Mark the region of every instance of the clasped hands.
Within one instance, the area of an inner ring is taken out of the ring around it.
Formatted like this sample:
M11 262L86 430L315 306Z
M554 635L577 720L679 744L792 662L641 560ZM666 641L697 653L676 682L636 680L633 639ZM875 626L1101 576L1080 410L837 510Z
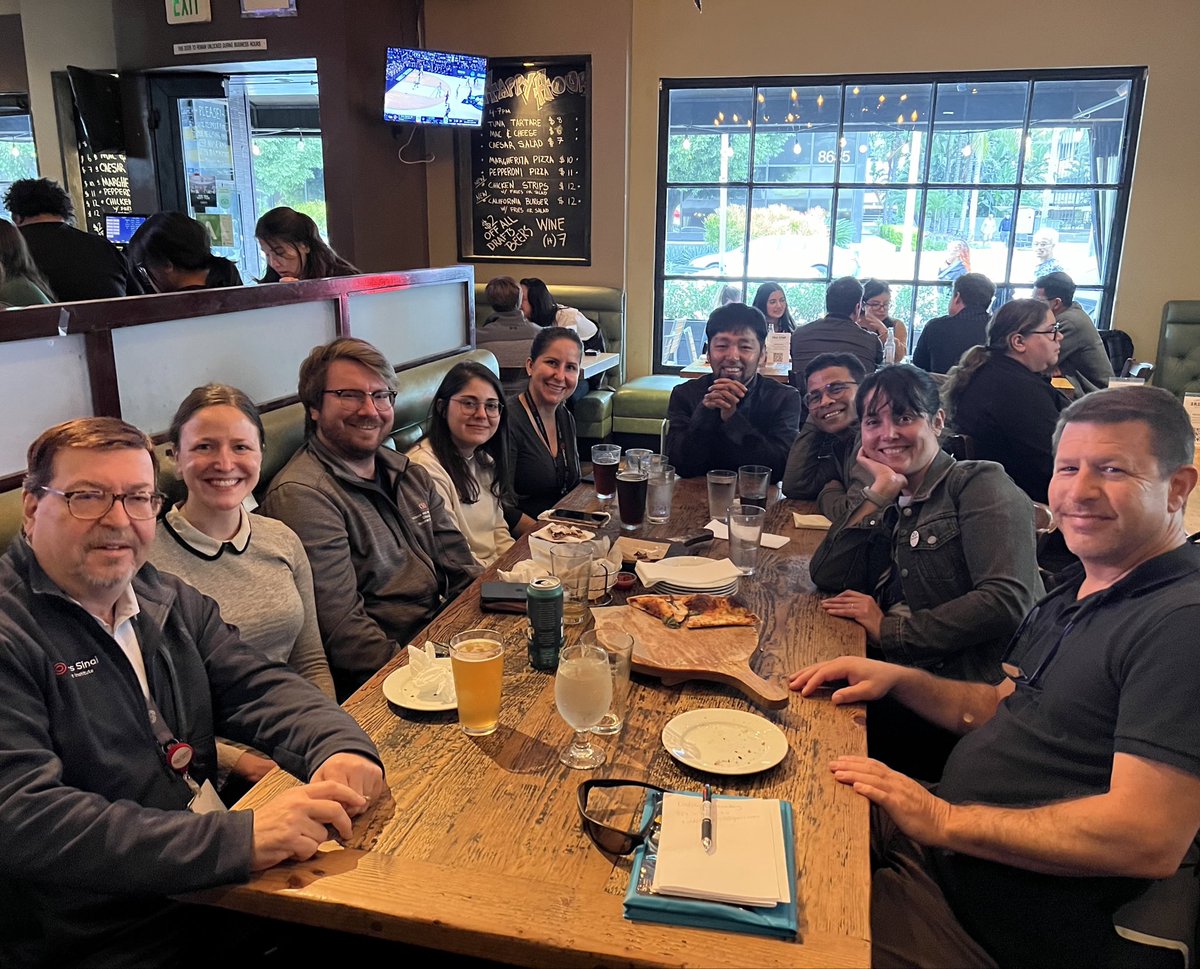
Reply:
M738 405L747 393L747 387L739 381L729 378L722 377L715 379L701 402L704 407L718 411L723 422L727 421L736 413Z

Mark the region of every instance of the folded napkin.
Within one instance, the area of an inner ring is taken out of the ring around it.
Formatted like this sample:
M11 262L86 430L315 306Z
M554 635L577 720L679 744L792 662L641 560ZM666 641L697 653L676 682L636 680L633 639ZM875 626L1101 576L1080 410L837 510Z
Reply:
M816 529L825 530L831 527L831 521L826 516L818 514L804 514L793 512L793 519L795 527L805 529Z
M791 539L781 535L763 532L760 541L760 546L770 548L779 548L787 544ZM703 527L712 531L715 539L722 540L728 540L728 526L714 519Z
M635 571L644 586L648 587L665 580L678 586L694 588L696 583L708 587L740 578L743 574L728 558L697 561L697 557L687 556L678 558L667 558L657 562L640 561L635 564Z
M411 645L407 646L408 664L412 672L410 682L412 692L426 700L443 700L451 702L456 700L452 669L447 662L441 661L436 657L435 648L433 642L426 642L424 649Z
M542 578L550 575L548 557L544 564L530 559L522 560L514 564L510 571L498 570L497 575L501 581L510 582L518 582L527 584L537 578Z

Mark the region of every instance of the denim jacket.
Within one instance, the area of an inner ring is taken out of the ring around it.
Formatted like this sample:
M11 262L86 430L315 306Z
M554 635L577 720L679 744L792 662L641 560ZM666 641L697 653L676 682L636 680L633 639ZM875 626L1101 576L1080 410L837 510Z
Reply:
M1003 650L1025 614L1044 592L1036 561L1032 502L994 461L957 461L939 451L909 507L872 513L853 526L845 524L862 502L855 503L834 524L812 558L811 577L818 588L836 593L848 589L872 594L890 559L898 570L904 599L886 612L881 627L880 648L888 661L923 668L953 679L998 682Z

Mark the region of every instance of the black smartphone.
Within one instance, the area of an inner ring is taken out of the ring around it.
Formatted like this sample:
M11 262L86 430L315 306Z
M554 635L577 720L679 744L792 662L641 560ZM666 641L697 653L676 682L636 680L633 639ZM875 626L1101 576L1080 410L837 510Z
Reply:
M524 583L516 582L491 581L482 583L480 592L481 600L481 610L490 611L524 613L526 609L526 600L527 588Z
M606 524L611 520L611 516L604 512L593 512L570 509L557 509L550 509L549 517L560 520L584 523L600 527Z

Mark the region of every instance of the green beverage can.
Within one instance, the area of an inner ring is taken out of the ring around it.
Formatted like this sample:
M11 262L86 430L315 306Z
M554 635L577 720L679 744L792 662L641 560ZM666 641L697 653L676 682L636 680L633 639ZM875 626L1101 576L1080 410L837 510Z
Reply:
M561 579L551 576L534 580L527 586L527 613L529 624L529 660L532 667L539 670L557 670L559 652L563 643L563 592Z

